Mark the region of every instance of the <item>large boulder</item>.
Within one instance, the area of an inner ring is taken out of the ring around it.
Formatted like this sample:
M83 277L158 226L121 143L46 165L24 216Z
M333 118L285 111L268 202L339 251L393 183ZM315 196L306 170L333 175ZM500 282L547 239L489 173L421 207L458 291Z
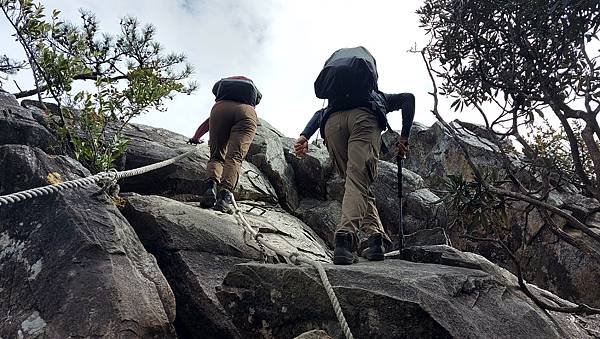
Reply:
M184 333L191 337L214 338L239 338L240 335L220 304L216 301L215 288L219 286L227 273L235 264L252 260L263 260L263 254L256 242L236 221L232 215L199 208L196 204L186 204L163 197L128 194L123 212L138 233L146 248L158 258L158 262L174 290L177 300L177 329L179 334ZM330 261L330 255L325 244L310 228L294 217L276 208L242 203L240 206L251 225L261 232L266 240L285 250L298 251L315 260ZM267 252L268 256L274 256L272 252ZM274 258L282 261L286 258Z
M502 240L515 250L515 254L522 263L526 263L524 270L525 277L540 286L570 300L600 306L600 296L591 285L600 278L600 263L552 233L549 226L538 209L520 201L507 201L507 223L500 227ZM411 149L405 162L406 166L421 175L429 188L443 188L444 177L450 175L461 175L468 180L473 180L473 174L459 145L439 122L428 128L420 125L414 127L411 139ZM503 166L498 153L498 146L493 141L496 137L483 127L459 121L454 121L450 124L455 128L461 141L465 145L474 164L484 170L502 171ZM497 237L496 232L481 225L455 225L447 231L453 245L462 250L475 252L506 268L512 269L513 265L509 255L501 248L490 242L474 242L461 237L466 233L474 233L486 237ZM578 194L574 187L566 185L551 192L545 201L564 210L593 227L594 223L594 215L600 208L600 204L597 200ZM443 220L444 216L436 215L435 209L425 207L437 199L427 191L418 190L409 194L406 200L407 209L411 214L407 215L408 225L419 224L418 220ZM599 244L580 232L571 228L564 218L552 214L552 219L558 228L599 251ZM525 186L536 188L541 185L530 171L518 171L516 175ZM522 160L517 156L509 154L509 160L517 169ZM383 137L390 139L391 134Z
M337 224L340 222L342 210L341 209L341 203L336 200L332 200L324 201L312 199L303 199L294 213L300 219L314 230L321 239L325 240L330 247L334 248L334 236Z
M425 181L428 187L440 188L444 187L444 177L448 175L462 175L468 179L473 179L473 174L459 145L450 135L441 123L437 122L428 128L422 125L413 126L410 143L410 150L404 163L407 168L419 174ZM475 126L471 124L466 124L456 120L450 123L456 130L460 139L467 148L473 162L478 166L485 168L496 169L500 167L502 161L493 154L498 151L498 147L491 141L485 138Z
M402 171L403 223L406 234L422 229L446 226L446 218L443 204L439 204L439 198L432 192L424 186L423 179L417 174L403 167ZM399 206L397 177L398 169L397 165L384 161L379 161L377 174L372 189L376 199L376 204L382 223L389 235L395 233L399 222ZM344 186L345 182L338 175L334 175L327 183L328 197L341 202L345 191Z
M45 126L40 123L43 119L41 110L31 110L21 107L13 95L5 92L0 92L0 145L7 144L22 144L37 147L49 153L55 153L59 152L58 142Z
M0 207L0 313L0 337L7 338L37 337L52 338L82 337L161 338L174 336L175 302L173 294L153 256L146 252L132 228L107 196L95 184L84 188L77 188ZM53 182L78 178L89 175L88 171L72 159L61 156L49 156L39 149L21 145L0 145L0 195L44 185Z
M293 211L299 205L299 199L295 184L295 176L293 168L286 160L282 141L283 135L264 120L260 120L256 134L249 149L246 159L257 167L261 171L265 174L273 186L276 192L282 207L289 211Z
M327 187L326 183L335 170L326 147L323 143L322 139L318 139L309 146L309 150L303 157L299 157L294 154L293 147L295 140L290 138L281 138L283 144L285 156L287 161L292 167L294 171L297 190L302 197L323 200L327 198Z
M600 307L600 290L597 286L597 282L600 281L600 261L584 253L570 244L560 239L546 227L540 233L524 252L519 254L520 261L527 263L524 269L524 276L531 282L557 294L566 299L583 303L596 307ZM571 236L581 239L586 238L580 231L568 230ZM593 240L589 246L595 247L596 251L600 251L600 246Z
M363 262L348 266L326 265L325 269L334 288L350 328L356 338L421 338L425 337L448 338L592 338L593 334L586 327L597 326L599 320L545 311L539 308L516 287L481 270L430 264L414 263L390 259L382 262ZM250 263L237 265L227 276L217 296L246 338L290 338L315 328L322 328L335 337L341 337L340 328L327 295L315 270L306 266L302 267ZM547 298L548 291L539 296L555 306L557 302L568 304L557 297Z

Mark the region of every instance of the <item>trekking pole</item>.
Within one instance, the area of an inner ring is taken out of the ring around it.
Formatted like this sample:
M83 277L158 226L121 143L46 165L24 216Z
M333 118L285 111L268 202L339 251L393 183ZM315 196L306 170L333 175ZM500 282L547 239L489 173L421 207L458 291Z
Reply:
M402 201L403 185L402 162L404 158L404 155L397 154L396 159L398 170L397 175L398 187L399 211L399 217L397 231L398 240L397 249L401 251L404 246L404 237L403 216Z

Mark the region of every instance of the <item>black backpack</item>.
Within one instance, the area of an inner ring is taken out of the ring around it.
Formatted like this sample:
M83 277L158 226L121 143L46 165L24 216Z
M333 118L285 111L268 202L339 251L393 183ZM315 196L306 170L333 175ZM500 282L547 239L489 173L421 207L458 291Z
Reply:
M372 91L378 90L377 84L378 78L375 59L366 48L359 46L352 48L343 48L335 51L327 61L314 83L315 93L318 98L327 99L357 97L366 97L370 95Z
M252 80L242 76L235 76L233 77L223 78L214 84L212 91L216 98L216 101L225 100L231 100L254 106L259 105L262 95L255 85Z

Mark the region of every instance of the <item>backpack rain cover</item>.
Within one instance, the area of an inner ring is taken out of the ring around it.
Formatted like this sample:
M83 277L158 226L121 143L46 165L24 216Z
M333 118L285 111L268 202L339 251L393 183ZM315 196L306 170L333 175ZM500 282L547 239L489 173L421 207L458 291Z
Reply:
M335 51L327 61L315 81L314 86L316 96L321 99L329 99L355 96L359 96L363 97L369 95L373 90L377 90L378 73L376 67L376 61L366 48L359 46L352 48L343 48Z
M254 106L259 105L262 95L251 79L241 76L235 76L233 77L223 78L214 84L212 91L216 98L216 101L225 100L231 100Z

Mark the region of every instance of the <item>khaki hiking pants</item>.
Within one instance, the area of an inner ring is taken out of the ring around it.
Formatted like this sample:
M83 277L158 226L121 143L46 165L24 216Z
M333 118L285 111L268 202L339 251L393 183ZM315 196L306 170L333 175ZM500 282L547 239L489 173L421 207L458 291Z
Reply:
M355 234L360 229L368 235L382 233L384 240L390 241L381 222L375 203L375 198L371 186L377 174L377 164L379 156L379 150L381 139L381 130L377 122L375 115L364 109L358 108L352 110L333 112L325 124L325 140L330 154L335 163L340 176L345 179L345 191L342 204L342 215L341 222L336 226L336 231L347 231Z
M257 116L253 107L249 105L240 103L233 101L219 101L213 107L210 114L209 123L209 137L210 157L207 167L208 177L214 179L222 185L220 187L233 191L238 181L242 162L248 151L257 129Z

